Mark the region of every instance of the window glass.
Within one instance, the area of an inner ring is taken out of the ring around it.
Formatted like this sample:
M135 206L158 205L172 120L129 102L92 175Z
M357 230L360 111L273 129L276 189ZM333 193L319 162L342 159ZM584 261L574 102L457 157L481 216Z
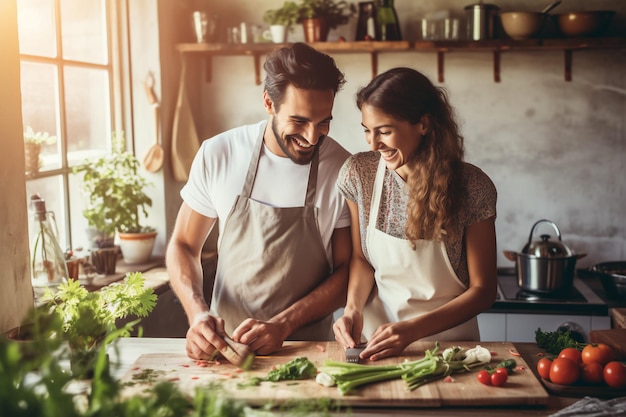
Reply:
M63 53L64 59L96 63L105 64L107 60L105 5L103 0L61 0L61 18Z
M42 144L40 158L41 163L40 171L52 169L57 169L61 167L61 141L58 136L58 104L57 73L55 65L21 61L21 77L22 109L24 129L30 126L34 132L45 132L57 138L56 141Z
M29 228L31 236L35 230L33 222L34 213L30 201L32 195L37 194L46 202L46 210L54 213L59 234L59 242L61 249L66 250L69 246L66 229L65 218L66 217L63 184L61 176L54 176L28 181L26 186L27 192L29 215Z
M106 151L110 150L111 121L108 74L106 70L67 66L65 70L65 88L66 122L68 146L68 152L96 150Z
M38 55L50 57L56 56L54 5L54 0L18 0L18 32L20 53L25 54Z

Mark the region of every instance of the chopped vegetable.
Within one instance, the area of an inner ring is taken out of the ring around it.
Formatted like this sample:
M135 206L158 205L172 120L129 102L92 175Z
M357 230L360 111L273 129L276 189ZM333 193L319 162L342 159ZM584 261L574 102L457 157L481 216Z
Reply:
M469 371L478 366L488 363L491 359L491 354L487 349L477 346L471 349L465 350L458 346L446 349L442 354L437 354L440 345L436 342L433 350L426 350L423 358L413 361L408 361L395 365L369 365L339 362L332 360L326 360L320 371L333 377L341 394L346 394L363 385L392 379L401 378L405 381L409 390L413 390L429 382L447 377L456 372Z
M488 365L483 368L488 371L490 374L495 372L500 368L506 369L507 373L509 374L514 370L517 365L515 360L513 359L507 359L500 362L494 366L493 367Z
M559 330L552 332L543 332L539 327L535 332L535 340L538 347L545 350L552 355L558 355L564 348L572 347L581 350L586 346L586 343L582 343L577 341L570 336L570 331Z
M239 388L250 386L258 386L261 382L266 381L278 382L284 380L298 380L314 378L317 374L317 368L307 357L298 357L269 371L266 377L262 378L258 377L251 378L248 382L244 383L238 384Z

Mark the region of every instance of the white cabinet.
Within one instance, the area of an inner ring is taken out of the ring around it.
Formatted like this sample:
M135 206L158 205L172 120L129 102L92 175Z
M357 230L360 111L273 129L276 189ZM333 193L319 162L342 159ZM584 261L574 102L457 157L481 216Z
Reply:
M565 315L535 314L492 313L483 313L478 316L479 327L482 341L535 342L535 332L538 327L545 331L555 331L557 328L565 323L573 323L581 327L586 338L591 330L603 330L611 328L611 323L610 316L587 316Z

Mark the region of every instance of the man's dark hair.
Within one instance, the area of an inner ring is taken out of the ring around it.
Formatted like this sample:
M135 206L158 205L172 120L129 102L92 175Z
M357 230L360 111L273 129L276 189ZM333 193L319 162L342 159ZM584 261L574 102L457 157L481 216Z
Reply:
M283 101L286 88L290 84L300 89L319 90L331 90L336 94L345 82L344 74L338 69L333 59L329 56L316 50L305 43L295 43L290 46L280 48L269 53L265 62L264 67L266 74L264 87L277 109Z

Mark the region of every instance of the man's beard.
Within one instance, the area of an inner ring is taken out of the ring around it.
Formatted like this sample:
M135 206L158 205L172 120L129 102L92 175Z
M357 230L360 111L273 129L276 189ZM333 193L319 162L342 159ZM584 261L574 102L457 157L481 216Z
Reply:
M309 164L323 141L326 137L326 135L321 135L316 145L311 145L315 148L312 152L305 154L295 153L288 147L289 143L295 140L292 138L297 138L302 142L309 143L299 135L287 135L284 139L278 131L276 118L272 119L272 131L279 146L288 158L290 158L294 163L302 165Z

